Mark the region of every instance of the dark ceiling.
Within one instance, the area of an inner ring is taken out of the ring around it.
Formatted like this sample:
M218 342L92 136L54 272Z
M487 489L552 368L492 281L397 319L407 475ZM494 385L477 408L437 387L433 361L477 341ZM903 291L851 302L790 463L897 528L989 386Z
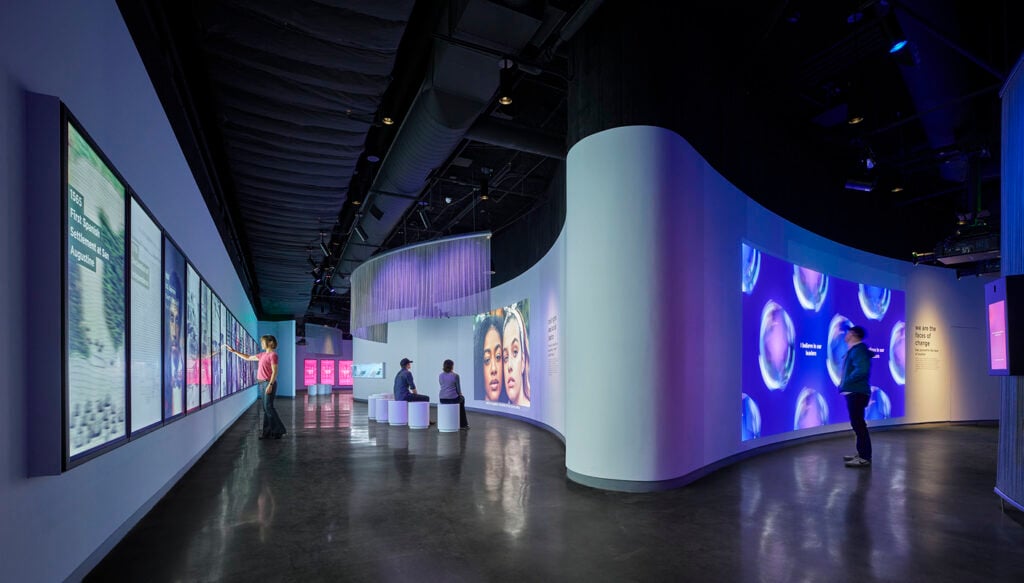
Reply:
M445 235L487 230L500 234L552 213L550 200L564 197L564 164L574 63L572 38L594 13L626 10L656 18L660 3L650 1L518 0L427 1L423 0L221 0L174 2L119 0L120 8L260 319L292 319L348 327L348 276L361 261L380 251ZM795 193L773 190L734 160L715 165L731 180L768 207L814 232L878 253L908 260L912 251L930 251L958 229L980 235L998 230L1000 113L998 92L1024 44L1006 28L1023 15L1015 2L860 2L807 0L784 2L722 2L702 13L704 38L740 46L742 54L722 77L749 105L744 126L707 119L707 133L728 131L733 141L775 132L814 154L822 195L812 203ZM872 185L856 201L904 228L898 232L853 234L832 218L850 201L847 183ZM771 173L800 173L800 167L786 167L787 151L773 151ZM508 56L516 63L501 92L500 66ZM891 41L903 35L911 42L891 55ZM660 40L665 55L675 59L673 38ZM495 278L505 281L525 266L509 266ZM703 56L714 61L718 48L708 41ZM507 106L497 100L507 92L515 99ZM960 267L985 272L991 264Z

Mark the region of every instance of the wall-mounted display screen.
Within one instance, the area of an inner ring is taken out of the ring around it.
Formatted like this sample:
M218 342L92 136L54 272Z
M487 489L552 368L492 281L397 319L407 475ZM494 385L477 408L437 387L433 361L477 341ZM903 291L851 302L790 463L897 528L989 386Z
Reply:
M475 399L486 403L507 404L519 407L529 407L533 397L530 380L529 301L525 299L516 303L474 317L474 341Z
M60 410L32 427L32 432L51 434L50 423L62 423L64 443L52 456L61 456L64 470L173 419L255 383L256 364L228 358L224 343L249 354L257 352L256 342L203 281L200 274L96 148L67 110L61 105L61 127L66 139L60 151L64 182L59 194L63 221L63 316L62 401ZM58 396L40 393L38 407L52 407ZM49 473L53 468L40 460L37 471Z
M989 340L990 346L990 369L994 371L1002 371L1007 370L1007 348L1006 325L1006 300L999 300L988 305Z
M170 241L165 240L164 249L164 379L164 418L169 419L184 413L185 361L184 332L184 319L186 307L185 286L185 258Z
M72 458L126 436L126 328L125 271L126 188L73 124L68 122L66 152L66 261L65 330L67 410L66 414L68 454Z
M847 346L844 340L846 330L856 324L867 331L864 342L875 355L870 372L871 397L866 412L867 420L905 416L905 292L841 279L775 258L747 245L742 245L743 334L742 345L741 437L743 441L784 432L849 421L845 399L839 392Z
M361 363L361 364L352 364L352 373L354 378L373 378L380 379L385 378L385 367L384 363Z
M185 342L186 346L186 412L195 411L200 405L200 386L201 382L200 365L201 361L200 356L201 352L200 333L201 327L200 310L201 282L199 277L192 265L188 263L186 277L186 303L187 307L185 320L186 332Z
M353 382L353 361L349 360L339 360L337 363L337 386L352 386Z
M205 282L201 282L200 301L200 352L201 356L200 369L200 405L204 406L212 402L212 292Z
M162 234L159 228L136 200L131 199L130 276L131 385L131 432L136 432L160 422L162 418L161 403L162 372L161 337L161 316L163 303L161 250Z
M222 355L222 346L225 341L224 336L224 322L223 307L219 299L214 295L211 300L212 310L212 343L211 347L212 353L211 364L213 388L213 400L219 400L225 396L225 385L222 368L223 364Z
M318 378L318 364L316 359L305 359L303 367L304 375L304 384L306 387L317 384Z
M320 360L320 384L335 385L335 361L331 359Z

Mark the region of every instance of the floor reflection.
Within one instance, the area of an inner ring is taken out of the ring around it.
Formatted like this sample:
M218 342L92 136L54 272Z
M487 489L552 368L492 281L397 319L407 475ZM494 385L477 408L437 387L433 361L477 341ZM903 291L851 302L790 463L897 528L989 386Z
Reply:
M351 391L336 392L328 394L300 394L298 398L304 401L302 425L304 429L347 429L352 427L352 411L353 397Z
M366 421L366 403L353 402L350 391L279 400L282 416L293 421L284 440L258 441L258 409L247 411L88 577L92 580L198 581L243 580L489 581L493 580L664 581L1024 581L1024 528L1003 516L992 493L997 432L990 428L955 428L888 431L873 435L875 458L871 469L845 469L841 455L851 453L852 439L827 439L766 453L720 470L686 487L668 492L629 494L590 489L565 480L565 447L552 434L518 421L470 412L472 430L444 434Z

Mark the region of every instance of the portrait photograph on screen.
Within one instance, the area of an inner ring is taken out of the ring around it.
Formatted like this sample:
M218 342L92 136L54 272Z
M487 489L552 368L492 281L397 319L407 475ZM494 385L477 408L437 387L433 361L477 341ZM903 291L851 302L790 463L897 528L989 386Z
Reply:
M201 346L200 339L201 322L200 309L201 282L198 274L191 264L187 264L186 276L187 298L186 303L187 307L185 320L186 334L186 412L194 411L200 407L200 388L201 384L200 363Z
M184 319L186 307L185 288L185 263L184 256L169 240L164 239L164 404L164 419L170 419L184 413L185 364L184 327Z
M131 201L130 272L131 386L131 432L134 433L160 422L162 418L161 391L162 384L161 319L163 301L162 286L162 265L161 258L162 232L140 204L133 197Z
M864 342L873 354L869 379L871 394L865 416L869 421L905 416L905 292L845 280L776 258L744 244L742 252L742 344L741 437L743 441L787 432L849 421L845 398L839 391L847 347L844 339L847 330L855 324L867 332Z
M200 356L200 406L207 406L212 400L212 305L211 300L212 294L210 289L204 281L200 283Z
M127 312L125 281L126 187L73 123L68 123L66 150L67 201L65 230L66 238L65 352L66 360L66 439L70 459L126 436L126 397L127 370L125 317Z
M529 301L525 299L474 317L474 341L475 399L484 403L501 404L518 407L530 407L532 397L530 380Z

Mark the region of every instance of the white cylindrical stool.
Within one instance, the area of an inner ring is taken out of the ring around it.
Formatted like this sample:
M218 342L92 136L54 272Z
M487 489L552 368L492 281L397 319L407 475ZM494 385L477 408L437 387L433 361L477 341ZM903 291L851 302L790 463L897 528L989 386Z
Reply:
M386 399L378 399L375 404L376 412L375 410L376 421L384 423L388 422L388 405L389 401Z
M408 403L405 401L400 401L392 400L388 402L388 416L389 424L393 426L403 426L407 424L408 420Z
M438 430L441 432L454 432L459 431L459 404L438 404Z
M408 426L412 429L425 429L429 427L430 409L429 402L422 401L408 403Z
M375 406L377 400L378 400L376 395L372 395L368 397L367 406L367 420L375 422L376 411Z

